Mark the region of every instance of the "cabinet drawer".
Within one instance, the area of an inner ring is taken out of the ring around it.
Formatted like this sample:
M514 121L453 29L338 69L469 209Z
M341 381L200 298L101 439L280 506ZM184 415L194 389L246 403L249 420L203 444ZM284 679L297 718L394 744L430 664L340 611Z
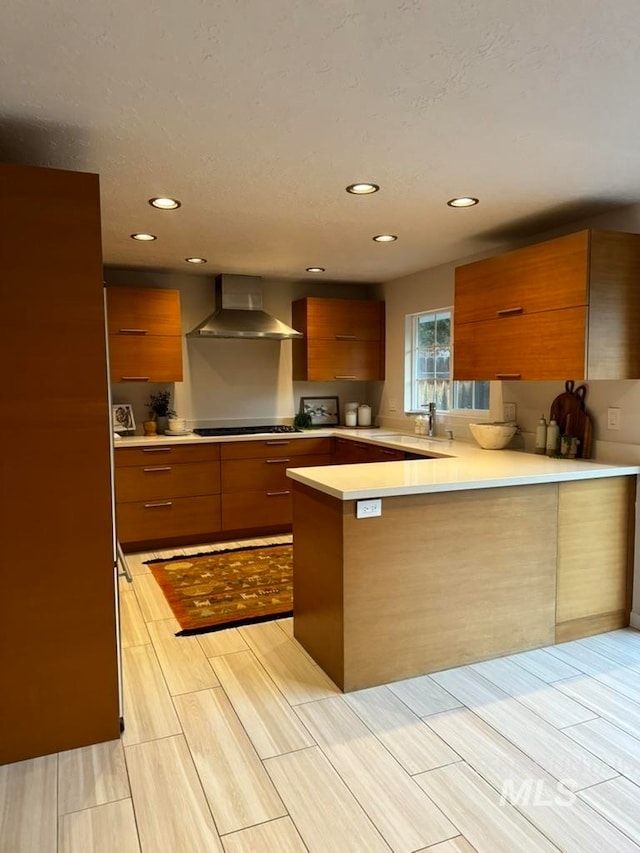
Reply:
M512 313L532 313L578 306L588 304L589 230L573 234L458 267L455 271L455 324L508 317Z
M369 461L369 446L352 440L340 438L334 438L334 451L333 460L334 464L352 464L365 463Z
M233 459L272 458L307 455L330 454L331 450L331 437L308 438L300 439L275 436L271 439L257 440L238 442L230 442L220 443L222 460ZM288 467L296 467L294 464Z
M368 462L404 461L405 457L405 452L401 450L385 447L369 446L368 457Z
M333 341L344 339L378 341L384 337L384 303L370 301L316 298L311 297L300 301L304 304L296 308L294 302L293 323L297 329L296 320L304 329L305 321L302 313L306 307L306 337L310 339L323 339Z
M179 445L170 442L164 443L159 439L157 444L142 447L116 448L115 453L115 467L162 465L187 462L216 461L220 459L220 445L216 443L206 443L187 445L183 444Z
M109 335L109 344L110 378L112 382L133 381L165 382L182 381L183 377L182 366L182 338L178 336L159 336L151 337L141 336Z
M118 539L123 543L168 539L179 537L211 534L220 530L220 495L177 498L168 500L121 503L116 506L117 528Z
M307 377L308 381L365 380L376 380L384 378L384 364L383 347L381 341L333 341L307 340Z
M283 526L292 524L292 506L291 491L287 489L278 490L260 491L226 494L222 494L222 530L239 530L275 526Z
M507 379L538 380L563 380L568 376L579 380L585 378L585 349L587 310L584 306L567 309L459 325L455 324L454 380L484 380Z
M222 466L222 491L226 493L247 491L289 489L291 482L286 475L287 468L318 466L329 464L331 457L328 455L276 456L265 458L230 460L224 462Z
M220 494L220 463L216 461L173 464L159 460L153 460L150 464L143 467L125 467L117 468L115 473L116 491L116 499L118 503L134 501L145 501L171 497L181 497L216 494Z
M107 287L107 317L109 334L166 335L181 336L180 304L179 290L145 288Z

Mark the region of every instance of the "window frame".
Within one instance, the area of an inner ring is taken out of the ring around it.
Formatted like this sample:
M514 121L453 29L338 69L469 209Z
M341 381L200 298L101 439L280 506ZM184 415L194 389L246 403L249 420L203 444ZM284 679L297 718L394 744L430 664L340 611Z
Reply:
M405 357L404 380L404 410L406 415L413 415L424 414L426 407L415 407L414 403L417 378L415 369L416 363L415 353L417 348L417 339L418 318L430 315L448 314L450 321L450 353L449 376L447 380L450 384L450 395L453 403L456 397L456 381L452 378L455 353L454 326L453 322L454 306L424 310L410 313L405 315ZM438 413L475 420L482 418L486 418L490 410L491 386L489 382L489 406L485 409L463 409L451 407L447 409L436 409Z

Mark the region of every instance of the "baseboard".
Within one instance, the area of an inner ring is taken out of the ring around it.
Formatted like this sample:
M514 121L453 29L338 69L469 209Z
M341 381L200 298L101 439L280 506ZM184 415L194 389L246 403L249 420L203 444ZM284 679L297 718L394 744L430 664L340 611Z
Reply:
M640 631L640 612L631 611L630 618L630 627Z

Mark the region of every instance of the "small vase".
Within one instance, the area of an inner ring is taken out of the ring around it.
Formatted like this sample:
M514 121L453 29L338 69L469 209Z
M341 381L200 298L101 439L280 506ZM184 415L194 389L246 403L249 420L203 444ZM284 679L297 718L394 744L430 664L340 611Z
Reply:
M151 420L143 422L143 428L145 436L152 436L157 434L157 424L155 420Z
M156 416L157 430L158 434L164 434L168 426L168 416L160 416Z

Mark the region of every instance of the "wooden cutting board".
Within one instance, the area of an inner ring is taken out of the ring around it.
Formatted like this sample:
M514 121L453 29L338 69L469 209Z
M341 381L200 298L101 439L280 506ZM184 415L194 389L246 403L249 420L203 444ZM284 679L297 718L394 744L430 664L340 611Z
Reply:
M565 384L565 392L557 396L551 405L550 418L556 420L559 426L561 435L570 435L579 439L577 458L590 458L592 447L592 421L585 408L586 386L581 385L574 389L574 380L568 380Z

